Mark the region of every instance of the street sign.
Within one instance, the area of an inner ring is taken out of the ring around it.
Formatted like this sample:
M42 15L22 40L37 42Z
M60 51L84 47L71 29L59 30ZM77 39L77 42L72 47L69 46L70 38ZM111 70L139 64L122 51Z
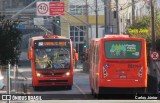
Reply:
M160 57L159 56L158 52L151 52L150 57L153 59L151 60L156 60Z
M64 15L64 2L53 1L51 2L37 2L37 9L36 7L37 11L37 16L57 16Z
M40 16L49 16L49 2L37 2L37 9L36 7L37 11L37 15Z

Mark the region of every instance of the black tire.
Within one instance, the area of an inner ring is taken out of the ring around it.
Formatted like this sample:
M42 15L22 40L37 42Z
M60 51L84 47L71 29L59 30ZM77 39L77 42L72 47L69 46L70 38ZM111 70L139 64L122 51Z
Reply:
M91 89L91 95L94 96L94 92L92 88Z
M39 91L40 89L40 87L36 86L32 87L34 88L34 91Z
M72 86L67 86L68 91L69 90L72 90Z
M99 99L102 99L105 92L105 90L103 88L99 87L99 91L97 95L98 100Z
M93 94L92 92L94 98L97 98L97 94L95 92L93 88L92 90Z

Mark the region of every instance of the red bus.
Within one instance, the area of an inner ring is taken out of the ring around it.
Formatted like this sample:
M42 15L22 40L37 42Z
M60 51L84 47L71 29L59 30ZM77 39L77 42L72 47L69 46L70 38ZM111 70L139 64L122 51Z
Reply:
M72 43L70 39L61 36L51 35L47 35L43 36L39 36L33 37L29 39L28 58L29 58L31 62L32 74L32 85L36 91L39 87L44 86L65 86L69 89L72 89L73 81L73 62L72 47Z
M137 93L142 92L143 94L146 90L147 86L147 71L148 73L147 66L146 43L145 39L139 38L132 38L127 35L107 35L103 38L99 38L91 40L90 51L90 86L92 94L96 96L100 94L107 94L128 93Z

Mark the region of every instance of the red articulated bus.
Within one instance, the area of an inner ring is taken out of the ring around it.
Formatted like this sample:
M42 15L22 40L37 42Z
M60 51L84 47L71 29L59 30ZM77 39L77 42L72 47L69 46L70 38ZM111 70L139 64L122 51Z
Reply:
M132 38L127 35L107 35L103 38L99 38L91 40L90 51L90 86L92 94L96 95L96 96L100 94L108 94L129 93L139 93L139 92L143 93L146 91L147 85L147 71L148 73L147 64L146 43L145 39L141 38Z
M32 85L36 91L39 87L44 86L65 86L69 89L72 89L73 81L73 62L72 47L72 43L70 39L61 36L51 35L46 35L42 36L39 36L33 37L29 39L28 58L29 58L31 62L32 74Z

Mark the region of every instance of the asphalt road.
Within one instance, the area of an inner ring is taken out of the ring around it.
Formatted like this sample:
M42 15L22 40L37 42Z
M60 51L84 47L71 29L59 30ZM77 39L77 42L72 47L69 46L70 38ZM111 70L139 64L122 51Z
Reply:
M75 69L74 72L74 84L72 88L72 90L67 90L66 88L62 87L61 88L45 87L38 91L34 91L34 90L31 84L32 79L31 74L30 62L24 62L20 64L18 70L19 73L17 74L18 76L15 83L13 75L14 73L12 68L11 71L12 79L13 77L12 84L12 89L16 89L15 91L27 94L27 96L35 96L40 97L38 98L43 100L35 100L17 101L15 98L15 101L11 101L11 103L31 103L29 102L36 103L63 103L61 102L70 103L78 103L82 102L89 103L111 103L160 103L160 101L156 99L150 100L148 100L146 96L142 96L141 95L137 97L134 96L131 100L125 97L123 97L117 98L116 96L112 95L112 97L108 99L109 98L103 98L99 100L95 99L91 94L89 84L89 74L87 73L82 72L82 70L80 69ZM6 103L6 101L0 101L0 103ZM24 79L24 77L26 78L28 79ZM16 83L16 85L13 84ZM146 100L145 98L146 97ZM139 100L140 99L142 100Z

